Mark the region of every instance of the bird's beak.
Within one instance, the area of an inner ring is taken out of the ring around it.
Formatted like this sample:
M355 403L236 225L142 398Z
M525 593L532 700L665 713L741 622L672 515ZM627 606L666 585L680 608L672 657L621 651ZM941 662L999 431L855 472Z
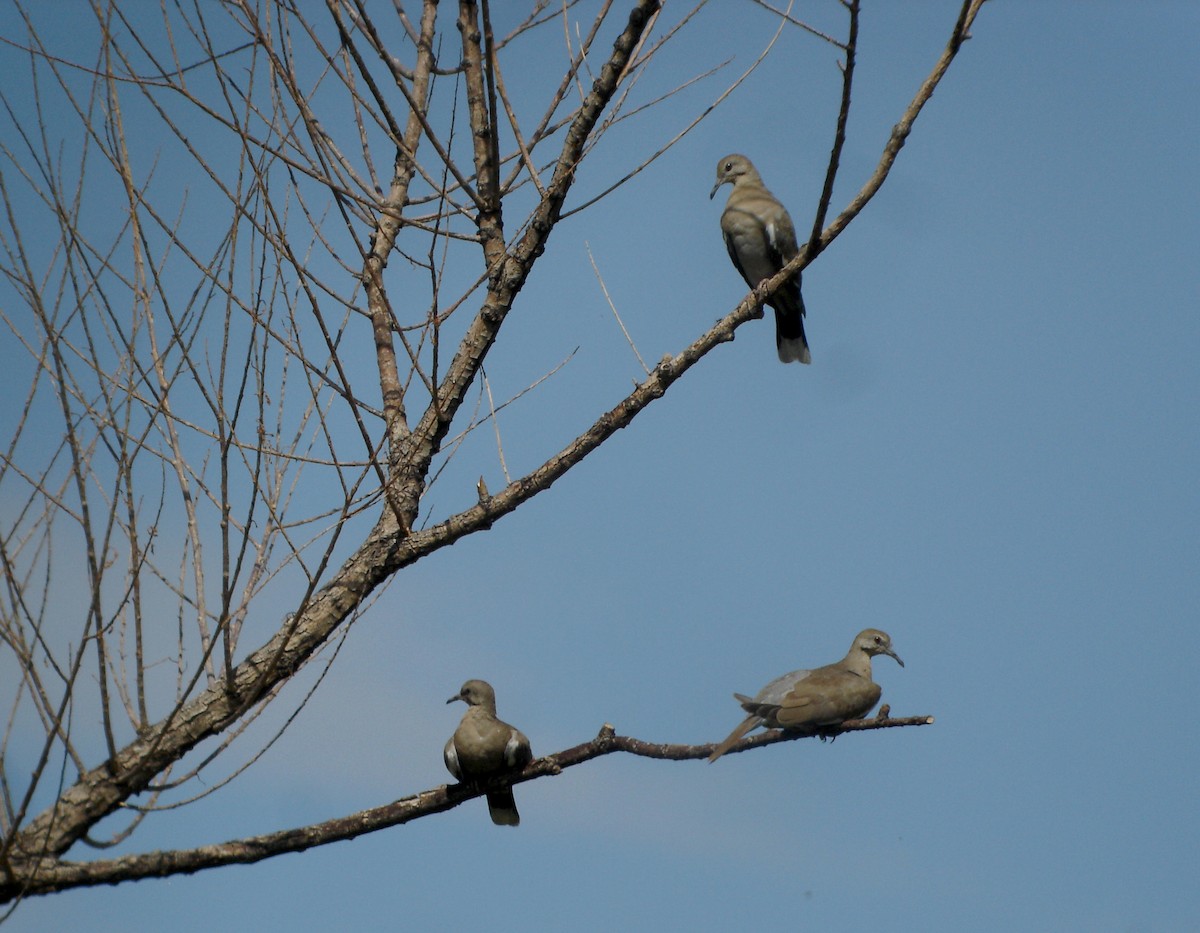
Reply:
M463 698L461 692L449 698L446 702L447 705Z
M905 666L902 660L894 651L889 649L886 654L894 659L902 668Z
M710 201L714 198L716 193L721 186L724 182L724 179L719 179L713 187L710 192Z

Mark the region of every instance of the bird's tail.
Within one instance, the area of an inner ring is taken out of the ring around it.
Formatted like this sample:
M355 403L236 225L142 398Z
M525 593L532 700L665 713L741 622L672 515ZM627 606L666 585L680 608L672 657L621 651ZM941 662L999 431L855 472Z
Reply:
M498 791L490 792L486 795L490 815L494 825L519 826L520 819L511 788Z
M811 355L803 325L803 310L797 312L790 308L775 308L777 348L779 360L784 363L799 362L806 364L811 363Z
M717 746L707 759L710 763L716 760L727 752L748 732L757 726L761 721L757 715L751 715L744 720L730 735Z
M777 350L780 361L786 363L792 362L811 363L811 356L805 333L803 320L806 313L801 290L801 277L798 275L776 293L771 306L775 309Z

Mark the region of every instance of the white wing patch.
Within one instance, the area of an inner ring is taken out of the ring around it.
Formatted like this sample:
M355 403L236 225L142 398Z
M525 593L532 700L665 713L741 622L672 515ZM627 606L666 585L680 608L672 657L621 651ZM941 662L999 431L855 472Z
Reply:
M514 729L510 734L508 741L505 746L504 753L505 762L509 767L513 767L517 763L519 754L521 749L521 744L517 733Z
M452 738L446 745L444 749L444 760L448 770L454 777L460 780L462 779L462 774L458 758L457 750Z

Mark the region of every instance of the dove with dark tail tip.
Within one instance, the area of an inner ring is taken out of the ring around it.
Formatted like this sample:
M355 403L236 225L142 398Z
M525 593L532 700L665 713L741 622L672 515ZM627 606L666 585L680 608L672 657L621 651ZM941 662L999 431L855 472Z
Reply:
M732 188L720 222L725 243L731 260L749 286L753 288L780 271L799 252L794 225L787 211L765 186L751 161L743 155L731 154L721 159L717 166L716 183L710 193L710 201L721 186L728 183ZM811 363L811 356L804 329L805 308L801 292L801 273L797 273L777 289L767 302L775 311L777 354L782 362Z
M444 748L444 761L449 772L461 782L467 783L524 768L533 758L529 741L519 730L497 718L495 693L491 685L482 680L472 679L464 683L459 693L448 699L447 704L462 699L468 706L458 727ZM520 819L511 787L486 794L491 820L498 825L518 826Z

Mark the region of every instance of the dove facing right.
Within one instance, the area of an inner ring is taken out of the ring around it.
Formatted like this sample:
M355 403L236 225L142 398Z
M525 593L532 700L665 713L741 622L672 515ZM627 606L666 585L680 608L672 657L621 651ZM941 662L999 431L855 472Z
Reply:
M738 694L733 695L749 715L708 757L710 763L727 752L750 731L759 726L804 731L840 724L848 720L863 718L881 698L881 687L872 681L871 658L880 655L890 656L903 667L903 662L893 650L890 635L877 629L865 629L856 636L848 653L841 661L815 669L793 671L770 682L753 698Z

